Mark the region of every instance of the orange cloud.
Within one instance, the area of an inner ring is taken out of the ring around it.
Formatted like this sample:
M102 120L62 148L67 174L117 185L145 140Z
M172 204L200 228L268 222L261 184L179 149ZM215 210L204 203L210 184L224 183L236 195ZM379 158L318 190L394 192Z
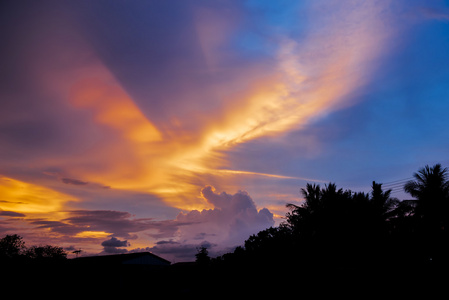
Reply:
M380 16L381 10L374 5L367 4L356 8L347 7L347 10L341 9L346 15L329 19L328 27L315 36L309 36L300 42L286 38L281 41L277 59L279 68L264 80L251 86L243 93L232 99L225 109L225 113L213 123L208 126L209 130L204 136L206 145L212 148L230 146L263 136L276 135L294 129L300 129L314 119L331 111L351 104L346 97L366 83L374 67L373 63L380 54L386 41L384 31L385 27Z
M109 126L119 131L123 134L125 138L138 143L147 143L161 140L161 135L155 126L145 117L132 100L115 80L111 79L109 74L105 73L101 78L84 78L72 87L73 92L71 96L71 102L77 107L86 108L93 111L95 120L102 124Z
M279 38L279 50L275 58L276 66L262 79L248 84L245 89L231 95L224 86L215 90L223 99L220 106L204 115L185 112L185 116L171 116L162 124L155 124L136 103L108 69L85 44L80 46L77 63L62 70L57 68L48 70L44 78L45 84L62 99L67 99L67 90L71 90L68 102L81 114L92 117L91 132L100 132L96 139L75 155L65 156L63 152L56 157L48 157L39 161L40 165L64 166L68 177L97 183L114 188L156 194L170 205L183 209L200 209L209 207L199 195L200 186L209 183L204 181L214 176L224 179L222 170L227 168L226 152L239 144L265 136L279 136L286 132L303 128L313 120L334 110L350 104L346 97L366 82L373 67L372 63L381 52L385 41L380 9L369 3L354 8L350 7L338 10L337 15L326 19L326 27L300 41L286 38ZM215 16L208 11L198 11L197 32L201 48L212 70L221 64L219 48L225 42L218 33L225 33L225 37L232 34L233 27L222 17L215 27L204 28ZM285 176L245 171L235 171L230 175L244 174L248 176L270 176L276 178L286 178ZM208 101L208 91L197 101ZM235 176L226 176L225 181L236 181ZM195 126L184 126L184 121ZM222 182L222 188L226 189L226 182Z
M36 215L41 214L58 214L67 202L78 201L75 197L58 192L49 188L6 177L0 177L0 196L1 194L0 207L1 210L10 211L27 214L32 214Z
M94 122L93 126L111 130L108 134L79 156L75 157L65 164L70 175L86 181L99 183L117 189L122 189L149 193L159 195L171 205L184 208L204 208L194 196L192 201L186 201L184 195L193 193L193 185L180 181L175 182L174 177L187 176L191 172L198 171L203 168L198 162L199 156L204 156L195 143L195 138L191 139L183 138L185 131L181 133L174 132L167 134L161 133L152 122L148 120L132 99L110 73L105 66L95 59L90 65L78 67L77 74L71 81L70 103L75 107L89 114Z

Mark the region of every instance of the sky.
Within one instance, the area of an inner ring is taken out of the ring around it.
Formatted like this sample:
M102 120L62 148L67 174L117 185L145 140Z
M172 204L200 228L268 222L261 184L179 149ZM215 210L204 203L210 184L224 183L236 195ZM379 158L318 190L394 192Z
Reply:
M345 189L368 192L373 180L393 189L392 195L402 200L411 197L402 191L400 184L411 178L420 167L437 163L449 166L449 84L449 2L406 0L350 1L186 0L30 1L2 1L0 12L0 236L16 233L23 236L27 245L49 244L63 247L68 251L82 249L84 255L150 251L173 262L193 260L198 247L207 246L212 256L227 253L258 231L282 223L287 203L302 203L300 190L308 183L324 184L332 182Z

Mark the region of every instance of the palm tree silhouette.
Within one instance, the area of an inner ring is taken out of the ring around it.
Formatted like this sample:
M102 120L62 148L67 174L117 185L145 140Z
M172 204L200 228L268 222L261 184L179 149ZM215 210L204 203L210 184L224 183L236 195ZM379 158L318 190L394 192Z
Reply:
M426 166L413 175L415 179L408 182L404 185L404 190L417 199L414 217L415 220L416 236L418 242L416 247L421 256L431 262L447 260L447 253L449 250L449 230L447 230L449 223L449 193L448 168L443 168L439 163L432 167Z
M374 181L372 182L371 201L371 206L373 210L373 213L381 219L381 221L385 221L391 216L395 215L395 209L399 203L399 199L391 197L391 189L383 191L382 184L377 183Z
M442 168L441 164L437 164L432 167L426 166L412 176L416 179L407 182L404 187L404 190L412 196L417 199L417 203L415 211L415 215L423 220L426 225L434 227L434 226L443 227L449 225L447 224L449 217L449 183L448 179L449 175L447 168Z

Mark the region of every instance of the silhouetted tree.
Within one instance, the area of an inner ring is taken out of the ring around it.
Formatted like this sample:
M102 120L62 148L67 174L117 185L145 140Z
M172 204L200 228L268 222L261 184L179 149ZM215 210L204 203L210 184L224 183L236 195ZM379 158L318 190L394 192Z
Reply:
M449 192L448 169L443 167L439 164L437 164L432 167L426 166L413 175L415 179L408 182L404 185L404 190L412 196L417 199L417 204L415 213L418 217L422 218L427 225L439 227L439 228L448 226L449 208Z
M65 259L67 258L67 254L63 249L63 248L56 246L47 245L43 246L33 246L29 248L25 251L25 254L28 258L40 260L58 260Z
M382 184L376 183L374 180L372 183L371 200L370 198L371 204L371 208L374 214L379 217L383 221L384 221L391 217L395 214L394 212L400 201L396 198L392 198L391 195L392 190L382 191Z
M372 275L374 279L379 271L386 272L395 278L397 273L411 279L430 270L436 265L443 270L449 263L449 195L448 170L436 164L433 168L427 166L414 174L415 180L406 183L404 189L417 199L400 201L391 196L392 190L382 190L382 184L373 181L370 193L356 192L339 188L332 182L322 187L317 184L308 184L300 190L304 200L301 205L291 204L286 205L290 210L286 215L285 221L278 227L269 228L250 236L245 242L244 247L237 247L233 253L228 253L213 261L239 273L264 274L269 271L274 274L287 273L292 274L291 285L298 282L293 276L303 274L302 280L336 272L339 283L349 283L345 276L354 279L365 278L356 274ZM337 277L332 276L332 282Z
M388 220L395 216L395 210L400 201L390 196L391 190L383 191L381 184L373 182L371 194L360 192L355 193L350 190L339 189L334 183L329 183L323 188L315 184L307 184L305 189L300 189L305 201L302 205L287 204L291 211L286 216L286 222L282 225L288 228L291 232L295 247L312 259L322 261L326 259L330 262L335 263L339 261L346 264L362 260L367 260L366 257L380 257L381 246L389 232Z
M424 259L437 261L448 260L449 244L449 193L448 168L443 168L439 163L431 167L427 165L412 176L415 178L405 184L404 190L417 199L414 214L414 230L415 234L414 238L417 242L415 247L416 256Z
M244 249L244 255L240 255L245 258L246 262L255 265L260 264L262 260L265 266L271 266L271 267L288 263L292 263L292 257L294 250L291 243L291 232L287 227L283 226L271 227L261 231L256 234L250 236L244 243L244 248L236 249L235 253Z
M4 238L0 239L0 257L3 261L17 263L44 261L58 261L63 260L67 258L67 253L61 247L48 245L42 246L32 246L28 248L26 247L22 237L16 234L11 235L6 235Z
M330 183L323 188L318 185L307 184L306 189L300 189L305 201L301 206L290 204L286 206L293 210L286 215L287 225L291 230L294 235L298 235L304 237L315 237L333 235L337 230L341 236L341 230L348 230L348 226L358 214L363 213L363 204L368 203L368 196L363 193L357 193L353 194L350 190L337 189L337 187L334 183Z
M6 235L4 238L0 239L0 257L3 259L8 259L17 258L22 254L25 249L25 242L24 242L22 237L16 234L12 234L14 235Z
M201 246L201 247L197 249L197 254L195 254L197 264L202 266L206 266L210 263L210 259L207 248L203 246Z

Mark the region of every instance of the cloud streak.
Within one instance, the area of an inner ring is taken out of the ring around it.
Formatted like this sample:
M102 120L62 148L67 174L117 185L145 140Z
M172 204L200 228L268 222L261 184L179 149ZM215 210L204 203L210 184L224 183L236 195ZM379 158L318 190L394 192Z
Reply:
M288 176L273 174L264 173L247 171L237 170L231 170L224 169L220 170L216 170L221 173L234 174L249 175L262 176L272 178L283 179L287 179L304 180L314 182L327 182L325 181L316 179L306 178L302 177Z

